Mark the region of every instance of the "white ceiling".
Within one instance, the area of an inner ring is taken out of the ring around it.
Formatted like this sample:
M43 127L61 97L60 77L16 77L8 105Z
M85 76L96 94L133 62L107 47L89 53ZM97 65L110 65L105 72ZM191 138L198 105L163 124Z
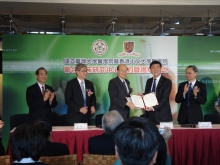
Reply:
M44 31L59 32L63 31L68 34L103 34L105 35L113 32L113 27L115 33L133 33L136 35L159 35L162 31L161 20L165 18L163 29L163 31L172 35L194 35L198 33L204 33L206 36L210 31L209 19L211 22L211 32L215 35L220 35L220 0L178 0L150 0L101 0L53 0L53 2L50 0L10 0L4 1L0 0L0 21L0 33L7 33L10 29L10 24L4 16L9 14L14 22L11 29L17 33L25 33L28 31ZM114 28L111 24L108 29L106 29L111 22L114 22L113 17L119 17L119 19L115 21ZM62 19L64 27L62 30ZM166 19L170 17L170 21ZM63 19L60 18L64 15Z

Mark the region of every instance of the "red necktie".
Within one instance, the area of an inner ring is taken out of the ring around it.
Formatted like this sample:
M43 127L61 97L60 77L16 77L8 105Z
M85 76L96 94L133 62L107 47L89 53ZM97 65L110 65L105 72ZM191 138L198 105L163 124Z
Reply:
M42 94L44 97L45 91L44 86L42 86Z

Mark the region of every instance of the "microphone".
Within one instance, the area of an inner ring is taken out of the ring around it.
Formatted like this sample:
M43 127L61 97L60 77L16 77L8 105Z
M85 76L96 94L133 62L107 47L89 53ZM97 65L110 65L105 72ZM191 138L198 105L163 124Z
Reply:
M182 124L181 127L196 128L196 124Z

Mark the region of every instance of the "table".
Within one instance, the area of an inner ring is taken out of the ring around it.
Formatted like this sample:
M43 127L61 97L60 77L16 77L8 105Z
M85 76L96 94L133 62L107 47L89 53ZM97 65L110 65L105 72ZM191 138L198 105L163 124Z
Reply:
M88 130L74 130L74 127L72 126L53 126L52 129L52 133L53 141L62 143L67 144L70 154L77 154L77 159L80 163L83 159L83 153L89 153L88 150L88 139L91 137L102 134L104 132L103 129L95 127L96 126L88 126Z
M185 128L178 126L175 125L173 130L172 128L172 133L173 135L169 141L169 146L172 165L219 165L220 163L220 125L215 124L217 125L211 125L214 127L210 129L192 128Z

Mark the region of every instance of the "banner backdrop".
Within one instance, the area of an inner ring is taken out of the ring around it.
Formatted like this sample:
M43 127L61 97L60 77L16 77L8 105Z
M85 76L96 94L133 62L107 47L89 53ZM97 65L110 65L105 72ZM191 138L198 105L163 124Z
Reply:
M203 109L204 113L213 113L213 104L217 96L219 89L219 66L220 54L219 37L177 37L135 36L80 36L68 35L64 36L58 35L3 35L3 118L5 122L3 137L5 143L7 142L9 133L9 120L11 115L21 113L28 113L28 107L26 103L26 88L32 84L36 83L35 74L36 69L40 67L45 67L48 72L48 79L46 83L54 88L58 103L57 107L52 110L60 114L64 114L68 111L65 103L64 94L67 81L76 77L75 72L75 65L82 62L88 66L88 74L87 78L93 82L97 99L97 110L93 118L98 114L107 113L109 106L108 84L109 80L117 76L115 72L118 64L125 63L129 69L127 78L130 82L135 94L138 92L143 92L145 88L146 80L152 76L148 67L152 60L159 60L163 66L162 71L163 75L171 79L173 84L170 98L170 102L174 121L176 120L178 107L175 101L175 95L177 91L178 83L185 80L184 72L187 65L190 64L198 65L200 74L197 78L207 84L209 100ZM140 110L131 110L131 116L138 116L144 113ZM215 81L217 83L209 83Z

